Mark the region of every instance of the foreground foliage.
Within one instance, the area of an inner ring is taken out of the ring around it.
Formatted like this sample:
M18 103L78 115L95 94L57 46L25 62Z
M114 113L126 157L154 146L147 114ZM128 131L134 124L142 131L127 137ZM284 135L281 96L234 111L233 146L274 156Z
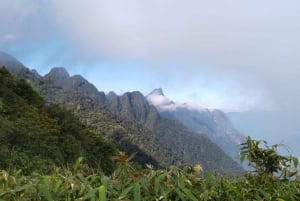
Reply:
M238 200L254 200L287 201L300 200L300 179L297 173L298 161L296 157L279 155L277 151L278 145L269 146L265 141L257 141L249 138L241 145L241 161L246 160L254 170L239 177L227 177L213 173L203 175L202 165L188 166L183 169L173 166L163 170L156 170L150 165L143 169L129 161L135 156L127 157L122 151L117 155L116 149L98 134L93 132L79 121L73 114L57 105L45 105L44 100L24 81L17 81L4 69L0 69L0 201L31 200L35 201L46 200L96 200L100 201L113 200L132 200L136 201L143 200L167 201L186 200L217 200L221 201ZM77 161L73 164L77 157Z
M50 175L33 174L30 176L23 176L21 171L9 173L3 170L0 175L0 200L96 200L100 201L113 200L132 200L136 201L145 200L165 201L188 200L194 201L201 200L217 200L221 201L228 200L254 200L295 201L300 200L300 179L296 177L283 178L279 176L267 174L266 176L257 173L257 169L253 173L249 173L237 178L229 178L212 173L207 175L202 175L202 167L198 165L181 169L174 166L164 170L154 170L152 166L148 165L146 169L135 168L123 152L114 158L118 161L118 167L111 175L107 176L101 171L96 171L86 172L87 166L81 163L83 158L78 159L72 169L58 169ZM248 152L246 150L247 144L256 143L248 137L248 141L244 145L243 153L247 158L254 150L261 152L269 150L269 148L249 147ZM281 172L285 168L280 167ZM275 155L280 156L276 152Z

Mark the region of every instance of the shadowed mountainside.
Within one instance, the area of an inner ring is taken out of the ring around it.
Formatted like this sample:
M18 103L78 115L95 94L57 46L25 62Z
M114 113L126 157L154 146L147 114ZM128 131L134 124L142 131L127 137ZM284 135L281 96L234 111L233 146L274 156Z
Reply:
M149 161L160 166L164 167L172 164L181 165L185 162L192 164L201 163L205 171L213 171L229 173L240 173L243 171L241 167L223 152L218 146L213 143L205 136L191 132L178 121L168 119L161 116L154 106L151 106L143 95L139 92L128 92L121 96L111 93L106 97L103 92L99 92L95 87L81 76L70 76L64 68L55 68L42 78L34 72L22 67L18 72L13 72L16 77L23 78L33 85L45 98L48 103L59 103L74 111L81 121L86 123L117 145L118 148L125 151L129 154L137 152L137 160L139 157L139 162L144 164Z

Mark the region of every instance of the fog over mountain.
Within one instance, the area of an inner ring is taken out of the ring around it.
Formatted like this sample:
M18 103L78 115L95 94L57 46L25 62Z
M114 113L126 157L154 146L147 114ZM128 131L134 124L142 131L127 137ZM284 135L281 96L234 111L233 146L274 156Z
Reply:
M9 64L20 63L19 69L15 71L15 66L6 65L6 68L12 72L15 77L22 79L31 84L45 99L47 103L59 103L75 113L80 120L96 131L114 144L122 151L124 151L129 155L136 153L134 160L143 165L149 163L156 166L165 167L171 165L182 165L187 163L193 165L200 163L206 171L215 171L231 174L239 174L243 172L242 167L213 142L204 134L191 132L184 125L178 121L162 117L153 105L149 104L145 96L140 91L128 92L119 96L112 92L108 93L108 99L103 92L99 92L93 84L80 75L75 75L71 76L65 68L61 67L54 67L49 73L44 76L36 75L36 72L25 67L13 57L1 52L0 53L0 58L5 58L2 63L0 59L0 66L2 66L10 60Z
M233 112L227 113L227 115L231 121L232 121L236 128L244 134L252 136L255 139L260 139L267 140L271 144L282 144L281 150L285 153L289 152L289 153L294 155L300 158L300 149L299 145L300 137L300 130L297 123L296 124L297 119L291 119L286 117L284 113L280 113L272 111L256 110L249 110L251 111L239 112Z
M239 145L245 141L245 136L237 130L234 126L230 121L226 114L220 110L210 110L206 108L200 107L187 103L179 104L171 100L164 94L162 88L155 89L146 96L149 103L155 106L160 112L161 116L171 119L178 120L190 130L197 133L201 134L205 134L210 139L224 150L227 155L231 156L234 160L239 160Z
M210 1L194 0L185 1L173 0L160 1L156 0L150 2L133 0L123 1L86 0L58 0L48 1L26 0L1 0L0 5L0 49L13 55L32 68L36 68L39 73L44 75L54 66L64 66L72 74L81 74L97 86L99 90L108 92L112 90L119 94L129 91L138 90L146 94L154 88L161 86L168 93L170 98L178 102L190 102L208 108L217 108L228 111L267 110L276 115L271 124L264 124L266 128L275 125L280 125L287 120L295 135L299 135L300 94L296 92L300 87L300 56L300 25L300 2L296 0L283 1L279 0L268 0L264 1L254 0L245 2L237 0L228 1L214 0ZM286 130L283 135L271 132L259 134L278 141L289 139L290 131ZM260 121L270 121L267 117Z

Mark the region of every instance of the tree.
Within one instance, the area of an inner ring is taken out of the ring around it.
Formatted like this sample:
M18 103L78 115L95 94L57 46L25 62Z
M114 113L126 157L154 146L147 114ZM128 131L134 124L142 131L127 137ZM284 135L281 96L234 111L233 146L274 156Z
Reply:
M297 170L298 160L296 157L290 156L283 156L277 153L277 150L280 145L276 144L269 147L266 141L262 141L252 140L249 136L245 143L241 143L241 163L246 159L248 160L249 166L254 168L254 172L260 176L272 178L271 177L275 176L285 179L289 179L297 174Z

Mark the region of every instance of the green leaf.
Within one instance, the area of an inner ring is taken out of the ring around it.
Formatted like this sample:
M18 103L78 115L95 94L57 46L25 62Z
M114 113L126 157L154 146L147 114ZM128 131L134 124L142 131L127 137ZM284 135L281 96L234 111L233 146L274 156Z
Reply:
M141 194L140 187L139 183L135 183L134 186L134 201L140 201L141 199Z
M164 174L160 175L156 178L155 177L154 184L154 190L157 195L158 193L161 188L161 183L160 185L161 181L163 181L166 176L165 172Z
M40 188L39 189L42 194L42 197L44 197L49 201L53 201L54 199L51 193L44 185L40 185Z
M188 198L194 201L198 201L198 200L189 189L185 188L182 189L184 193L188 196Z
M246 155L242 154L240 158L240 162L244 162Z
M99 201L106 201L106 190L105 186L101 185L99 188Z
M89 192L81 198L79 199L85 200L94 198L97 193L98 189L96 188L91 190Z
M126 197L128 193L132 190L134 186L130 186L126 188L125 188L120 195L118 199L121 200Z
M299 166L298 165L298 158L297 157L293 157L293 162L295 167Z
M208 201L209 197L209 192L206 190L205 190L202 195L203 195L203 199L204 201Z
M183 194L180 190L176 188L175 191L176 193L179 197L181 201L185 201L186 200L184 196L183 195Z

